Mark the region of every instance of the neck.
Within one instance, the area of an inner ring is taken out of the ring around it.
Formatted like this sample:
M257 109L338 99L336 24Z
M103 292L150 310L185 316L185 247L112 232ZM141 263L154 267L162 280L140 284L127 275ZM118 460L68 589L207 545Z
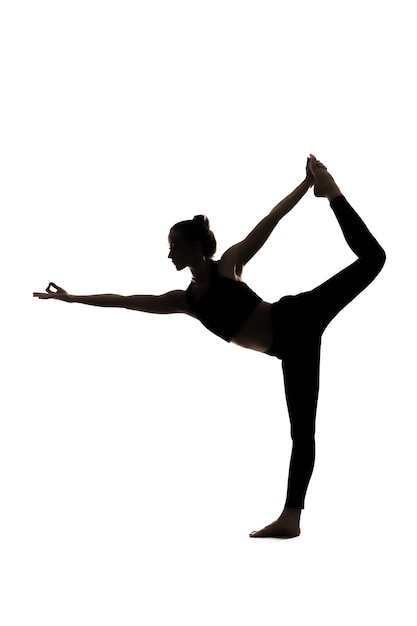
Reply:
M211 272L211 266L210 268L211 260L201 259L194 265L190 267L193 282L202 282L210 276Z

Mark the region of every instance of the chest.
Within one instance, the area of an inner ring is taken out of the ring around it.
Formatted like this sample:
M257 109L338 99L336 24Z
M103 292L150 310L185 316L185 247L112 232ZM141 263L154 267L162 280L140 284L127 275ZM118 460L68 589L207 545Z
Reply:
M234 281L241 282L241 276L236 272L237 268L224 266L220 260L212 270L211 274L209 275L203 280L192 282L191 289L192 298L196 301L201 299L209 292L210 288L216 280L216 278L227 278Z

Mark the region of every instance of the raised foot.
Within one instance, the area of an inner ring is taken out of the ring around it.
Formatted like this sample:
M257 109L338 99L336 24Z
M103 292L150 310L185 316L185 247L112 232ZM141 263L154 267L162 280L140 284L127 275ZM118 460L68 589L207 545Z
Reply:
M274 538L287 539L296 537L300 535L300 529L298 521L292 519L288 519L286 515L281 515L278 519L262 529L258 531L253 531L249 536L253 538Z
M316 197L326 197L330 200L341 194L340 190L331 174L328 172L326 167L312 155L310 155L309 164L309 168L314 177L314 193Z

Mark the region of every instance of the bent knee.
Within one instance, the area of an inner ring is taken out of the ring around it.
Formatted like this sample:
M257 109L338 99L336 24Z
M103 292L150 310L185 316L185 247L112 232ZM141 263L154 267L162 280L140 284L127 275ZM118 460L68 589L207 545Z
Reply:
M384 249L378 244L376 244L369 253L363 260L372 269L372 273L376 276L382 269L386 261L386 254Z
M375 252L374 258L374 262L378 272L382 269L386 261L386 254L384 249L378 244L378 248Z

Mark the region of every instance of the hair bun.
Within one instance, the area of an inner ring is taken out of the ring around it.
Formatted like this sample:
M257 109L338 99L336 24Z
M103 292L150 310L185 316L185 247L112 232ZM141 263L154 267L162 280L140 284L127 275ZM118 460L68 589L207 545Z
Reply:
M210 230L210 226L209 219L204 215L197 215L193 217L193 222L195 222L198 226L203 228L208 231Z
M191 243L196 241L201 243L204 256L211 259L215 253L217 245L215 237L210 228L210 223L208 217L201 214L196 216L191 220L187 220L177 223L172 227L170 232L175 229L180 229L184 235L187 241Z

